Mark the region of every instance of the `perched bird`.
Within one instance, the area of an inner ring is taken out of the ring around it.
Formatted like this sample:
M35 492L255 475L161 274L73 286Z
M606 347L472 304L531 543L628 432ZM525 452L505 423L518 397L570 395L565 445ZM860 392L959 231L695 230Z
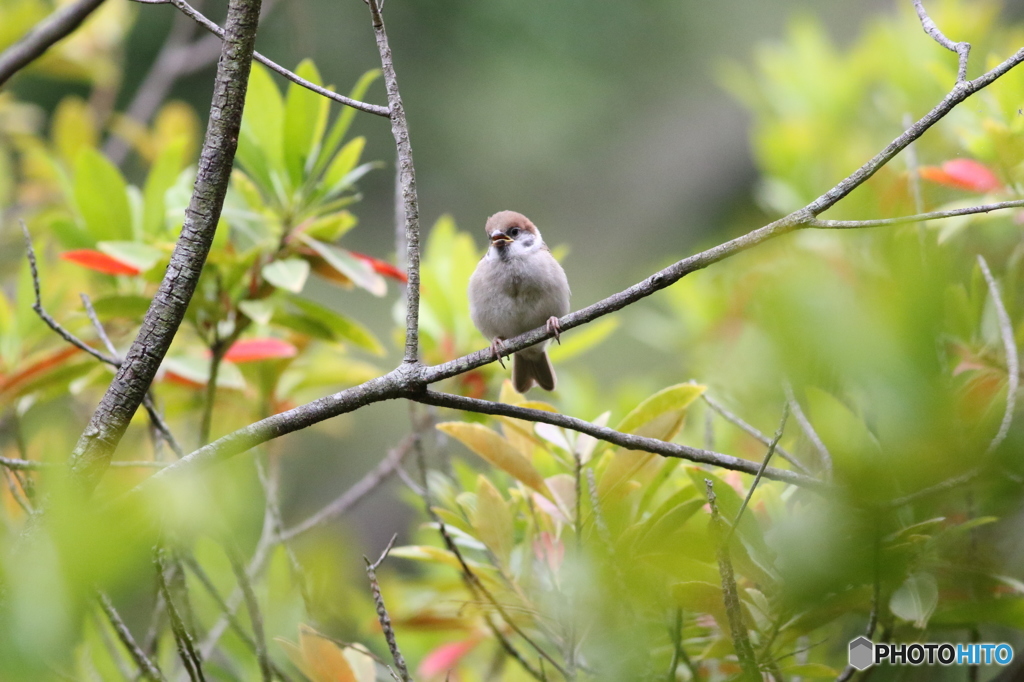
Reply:
M543 325L558 338L559 328L558 318L569 312L570 288L564 271L549 250L536 226L522 214L512 211L503 211L493 215L487 220L485 230L490 242L488 249L471 277L468 290L471 318L478 329L492 341L491 350L500 362L503 341ZM545 351L545 341L515 353L513 364L513 382L517 391L524 393L535 384L549 391L554 390L556 383L555 374Z

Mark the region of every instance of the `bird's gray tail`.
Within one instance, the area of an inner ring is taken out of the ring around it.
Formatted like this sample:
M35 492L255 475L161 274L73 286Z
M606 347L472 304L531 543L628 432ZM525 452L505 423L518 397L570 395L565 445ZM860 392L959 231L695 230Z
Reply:
M513 383L516 391L523 394L535 384L548 391L554 391L556 384L555 373L546 353L542 351L538 353L525 354L521 352L514 355L513 362Z

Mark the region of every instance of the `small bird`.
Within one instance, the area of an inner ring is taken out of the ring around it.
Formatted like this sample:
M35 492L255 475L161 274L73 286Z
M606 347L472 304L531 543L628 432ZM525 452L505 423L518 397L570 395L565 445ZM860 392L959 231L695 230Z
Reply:
M490 216L484 228L491 244L470 279L468 290L471 319L483 335L492 340L491 350L500 363L503 341L543 325L559 339L560 328L558 318L569 312L570 289L564 270L551 254L535 224L522 214L512 211L503 211ZM555 374L545 350L548 341L515 352L513 364L513 382L517 392L524 393L535 384L548 391L554 390L556 383Z

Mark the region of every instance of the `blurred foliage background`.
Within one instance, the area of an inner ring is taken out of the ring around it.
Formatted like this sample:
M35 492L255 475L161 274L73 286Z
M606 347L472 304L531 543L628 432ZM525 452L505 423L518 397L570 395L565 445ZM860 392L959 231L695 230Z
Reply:
M175 455L140 413L90 509L65 492L60 469L112 372L64 343L37 318L18 220L24 220L36 243L44 307L76 334L101 346L77 295L85 291L118 351L126 350L163 270L188 201L212 83L211 65L183 76L142 122L126 114L175 18L173 8L110 3L0 93L0 454L50 467L3 474L0 592L0 679L122 679L133 666L94 599L103 590L169 677L184 679L162 596L175 601L205 660L208 679L260 679L248 634L227 628L218 599L241 602L231 558L249 565L278 676L312 681L389 679L372 656L387 657L360 560L398 531L402 541L380 571L399 640L419 679L531 679L496 643L503 636L551 679L726 679L739 674L703 486L712 479L722 516L734 520L752 478L619 449L552 427L380 404L270 444L172 490L152 489L146 499L119 497ZM445 390L558 411L632 431L761 461L766 447L711 409L708 396L770 436L791 393L820 442L791 418L780 442L793 462L773 464L831 477L837 492L826 496L763 481L730 539L747 634L763 671L787 679L835 679L876 603L878 640L1019 642L1024 613L1020 536L1021 423L992 447L1006 408L1008 369L996 302L975 256L991 265L1019 344L1023 339L1020 213L1006 212L870 231L800 231L688 277L664 293L567 335L551 352L562 382L554 396L517 396L495 364L448 381ZM856 168L943 97L955 80L956 60L924 35L911 7L889 3L561 3L391 3L385 11L412 132L425 228L422 331L424 360L439 363L486 345L470 323L464 287L481 252L480 228L487 214L510 207L532 216L568 270L576 308L607 296L663 265L804 205ZM402 270L394 245L393 148L386 122L346 110L254 67L232 186L210 263L153 393L184 451L255 420L377 375L399 358ZM1020 197L1024 182L1024 71L1016 70L960 107L825 217L863 220ZM257 48L307 78L376 103L384 98L364 4L308 2L272 6ZM930 2L932 17L954 39L972 42L972 77L1024 45L1020 6L965 0ZM406 457L406 482L375 494L346 519L274 540L349 487L416 425L422 426L424 458ZM43 0L10 0L0 6L0 47L7 46L53 8ZM879 669L873 679L965 679L966 669ZM893 500L965 474L971 480L903 505ZM48 504L45 530L35 529L27 508ZM155 544L166 584L154 587ZM341 648L322 634L370 649ZM475 577L466 583L456 547ZM220 19L223 2L202 9Z

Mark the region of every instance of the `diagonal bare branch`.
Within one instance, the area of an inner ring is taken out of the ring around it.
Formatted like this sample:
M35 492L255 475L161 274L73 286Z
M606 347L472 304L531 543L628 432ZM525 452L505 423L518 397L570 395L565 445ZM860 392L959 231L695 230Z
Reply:
M738 416L730 411L717 401L709 396L706 392L701 394L701 398L714 411L766 446L771 446L773 440ZM775 452L781 457L795 466L803 473L811 475L811 471L806 467L794 456L776 443Z
M564 331L583 325L632 304L673 284L688 275L767 241L805 226L862 184L900 152L963 101L993 82L1024 61L1024 47L979 78L959 84L930 111L859 168L804 208L747 234L683 259L620 292L561 318L558 325ZM415 363L406 363L381 377L254 423L225 436L183 458L180 462L165 469L155 478L164 478L184 469L204 466L231 457L259 444L375 402L412 396L420 392L428 385L496 361L489 347L440 365L426 367ZM553 337L553 333L545 325L505 341L504 347L510 354ZM410 245L410 252L420 250Z
M787 382L784 387L788 405L801 429L817 451L827 478L831 480L832 470L832 456L803 411L793 392L791 385Z
M937 211L887 219L865 220L850 220L846 221L813 219L806 223L808 227L826 229L854 229L896 225L943 219L953 217L985 213L1011 208L1019 208L1024 207L1024 200L1011 200L970 207L966 207L944 211Z
M369 559L364 556L366 571L371 587L372 594L380 624L399 675L402 682L412 682L411 678L404 658L398 646L391 620L384 603L376 573L376 571L386 558L397 538L397 533L390 540L380 556L376 561L371 563Z
M266 57L258 52L253 52L252 58L289 80L327 98L362 111L384 117L390 117L390 108L361 102L331 91L301 77ZM223 39L225 35L225 30L210 20L184 0L133 0L142 4L170 4L205 28L213 34Z
M164 675L137 643L121 617L106 594L102 592L97 593L100 606L106 615L121 642L125 647L143 675L153 682L166 682Z
M24 37L0 55L0 85L2 85L17 72L39 57L54 44L73 32L89 15L101 5L104 0L80 0L57 10L46 19L35 27Z
M737 527L743 514L749 503L772 457L777 450L778 444L782 437L789 414L788 403L784 404L783 413L779 426L772 440L769 445L766 455L736 516L732 524L733 530Z
M572 417L555 413L432 391L426 391L411 398L422 403L487 414L506 416L568 428L632 450L640 450L756 475L762 466L752 461L688 446L620 432ZM763 475L770 479L814 489L824 489L824 483L803 474L771 467L766 467Z
M992 274L986 261L982 255L978 254L977 259L988 287L997 315L1001 338L1004 346L1008 373L1006 405L1003 417L998 431L986 450L986 455L994 451L1007 437L1014 415L1019 384L1019 361L1014 332L1013 325L1003 301L998 284Z

